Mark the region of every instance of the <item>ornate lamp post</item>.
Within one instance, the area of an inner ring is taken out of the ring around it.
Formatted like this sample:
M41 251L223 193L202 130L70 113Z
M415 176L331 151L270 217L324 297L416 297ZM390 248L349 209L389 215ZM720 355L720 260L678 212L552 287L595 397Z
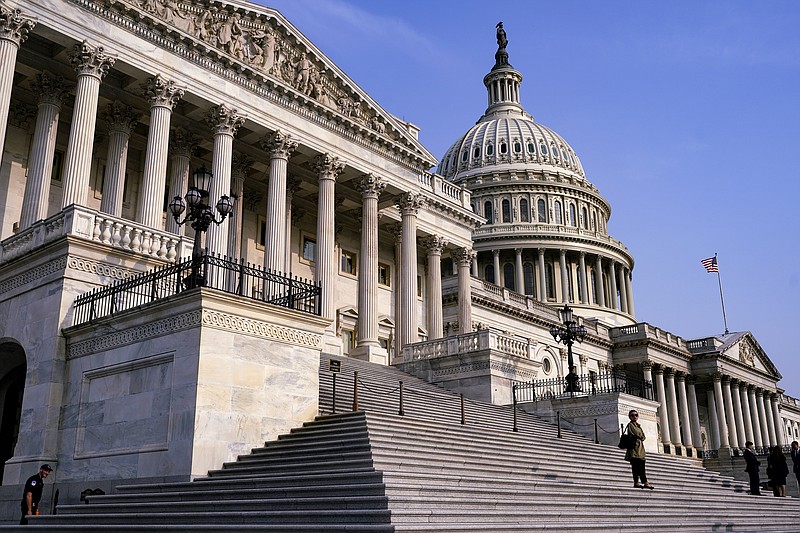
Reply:
M563 324L563 327L555 325L551 326L550 333L557 342L565 344L568 350L568 374L566 377L566 392L580 392L579 378L575 371L572 348L574 341L582 342L588 332L582 324L579 316L577 322L573 317L573 311L569 306L565 304L564 308L559 310L559 316Z
M213 176L204 166L193 172L193 184L188 190L184 198L177 196L169 203L168 207L176 222L180 226L190 221L195 232L192 256L192 270L191 275L186 281L187 289L205 285L205 281L199 272L202 257L201 244L201 235L209 229L211 223L219 225L229 216L233 214L233 201L228 195L222 195L217 202L215 207L221 218L217 219L213 209L206 202L209 196L208 189ZM184 219L180 221L180 217L188 207L188 211Z

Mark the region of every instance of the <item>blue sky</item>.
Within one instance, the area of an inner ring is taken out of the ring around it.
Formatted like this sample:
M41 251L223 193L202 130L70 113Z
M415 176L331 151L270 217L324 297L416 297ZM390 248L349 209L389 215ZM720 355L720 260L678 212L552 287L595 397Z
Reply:
M580 157L588 178L613 205L609 232L628 246L636 261L633 276L636 317L687 339L720 333L724 330L716 275L706 273L699 261L718 252L729 330L750 330L784 376L780 386L800 398L800 360L793 312L800 298L800 270L797 251L800 215L794 206L800 191L800 171L796 161L800 145L800 1L714 1L503 1L259 0L282 13L387 110L421 127L420 139L437 158L481 116L487 101L482 79L494 63L496 22L503 21L508 35L509 62L524 75L520 96L527 113L565 137Z

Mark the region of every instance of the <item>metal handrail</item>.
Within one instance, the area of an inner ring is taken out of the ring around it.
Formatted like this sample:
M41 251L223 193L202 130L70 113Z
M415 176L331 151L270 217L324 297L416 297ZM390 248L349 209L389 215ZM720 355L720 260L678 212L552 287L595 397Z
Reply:
M653 399L653 387L651 382L628 376L623 372L612 372L605 374L586 374L578 376L576 389L569 391L565 378L554 378L524 382L518 382L514 384L518 402L532 402L573 397L611 393L624 393L651 400Z

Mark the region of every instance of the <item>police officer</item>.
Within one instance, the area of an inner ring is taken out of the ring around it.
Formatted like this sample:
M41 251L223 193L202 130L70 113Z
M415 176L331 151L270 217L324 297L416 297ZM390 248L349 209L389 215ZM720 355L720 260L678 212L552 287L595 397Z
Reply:
M49 464L42 464L38 473L32 476L26 481L21 502L21 508L22 516L20 521L20 525L27 525L28 521L27 517L33 515L38 514L38 504L41 498L44 486L44 481L53 469Z

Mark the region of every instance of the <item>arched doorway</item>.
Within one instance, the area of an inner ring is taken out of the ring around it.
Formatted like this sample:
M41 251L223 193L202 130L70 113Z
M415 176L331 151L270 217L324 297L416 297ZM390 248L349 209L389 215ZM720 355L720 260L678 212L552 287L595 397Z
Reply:
M3 471L2 465L13 456L19 432L22 405L27 369L26 359L23 348L15 342L0 342L0 483L2 483Z

